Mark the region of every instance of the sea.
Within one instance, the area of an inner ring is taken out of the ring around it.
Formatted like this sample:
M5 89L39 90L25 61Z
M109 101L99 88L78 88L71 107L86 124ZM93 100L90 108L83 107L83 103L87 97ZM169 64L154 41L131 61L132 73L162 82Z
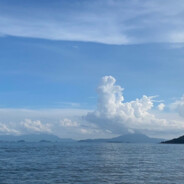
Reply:
M136 144L114 143L86 143L82 142L62 143L41 142L37 143L19 142L0 142L0 184L184 184L184 145L160 144Z

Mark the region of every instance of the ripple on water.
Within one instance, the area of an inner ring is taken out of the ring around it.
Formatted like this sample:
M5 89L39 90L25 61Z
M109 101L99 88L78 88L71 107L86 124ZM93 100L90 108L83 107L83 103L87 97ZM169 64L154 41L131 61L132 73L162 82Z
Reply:
M106 183L107 184L122 183L131 184L143 184L147 183L164 184L171 184L175 183L179 184L183 184L184 178L183 169L184 171L184 145L141 144L99 143L95 144L81 143L75 143L1 143L0 148L0 183L5 184L51 184L59 183L100 184Z

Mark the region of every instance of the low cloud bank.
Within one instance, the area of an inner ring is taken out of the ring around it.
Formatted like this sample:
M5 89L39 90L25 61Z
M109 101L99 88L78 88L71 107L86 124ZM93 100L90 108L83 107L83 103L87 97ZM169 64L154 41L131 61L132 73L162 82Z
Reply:
M184 117L184 94L181 98L170 105L171 109L171 110L175 110L181 117Z
M0 134L14 134L37 133L51 133L64 138L74 138L78 139L85 138L114 137L112 136L128 133L141 132L150 135L161 137L168 137L168 135L181 135L184 130L184 96L170 105L166 106L165 104L161 103L155 107L156 100L155 102L154 97L145 95L132 101L125 102L123 94L124 90L121 86L116 84L116 79L111 76L104 76L101 81L97 89L98 97L98 102L96 110L92 111L79 109L55 109L39 110L17 109L0 109Z

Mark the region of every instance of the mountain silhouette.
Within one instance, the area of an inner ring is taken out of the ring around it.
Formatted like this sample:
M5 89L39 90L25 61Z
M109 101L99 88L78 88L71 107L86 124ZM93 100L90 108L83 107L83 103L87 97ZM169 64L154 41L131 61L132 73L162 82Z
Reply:
M166 141L161 142L161 143L168 144L184 144L184 135L182 136L181 136L177 138L176 138Z
M128 134L120 136L114 138L106 139L90 139L80 140L80 142L105 142L114 143L112 142L117 143L159 143L165 140L157 138L152 138L145 135L143 134L135 133L133 134Z
M27 134L25 135L0 135L0 141L17 142L71 142L75 140L71 139L63 139L51 134Z

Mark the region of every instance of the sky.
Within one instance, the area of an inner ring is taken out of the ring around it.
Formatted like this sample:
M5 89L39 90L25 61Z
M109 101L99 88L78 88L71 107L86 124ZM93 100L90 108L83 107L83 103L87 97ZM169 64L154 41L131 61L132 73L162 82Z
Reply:
M152 137L171 138L184 134L184 87L183 83L184 75L183 69L184 65L184 5L182 0L169 0L165 1L155 0L76 0L0 0L0 134L10 134L49 133L54 134L62 138L72 138L77 139L111 137L128 133L140 132Z

